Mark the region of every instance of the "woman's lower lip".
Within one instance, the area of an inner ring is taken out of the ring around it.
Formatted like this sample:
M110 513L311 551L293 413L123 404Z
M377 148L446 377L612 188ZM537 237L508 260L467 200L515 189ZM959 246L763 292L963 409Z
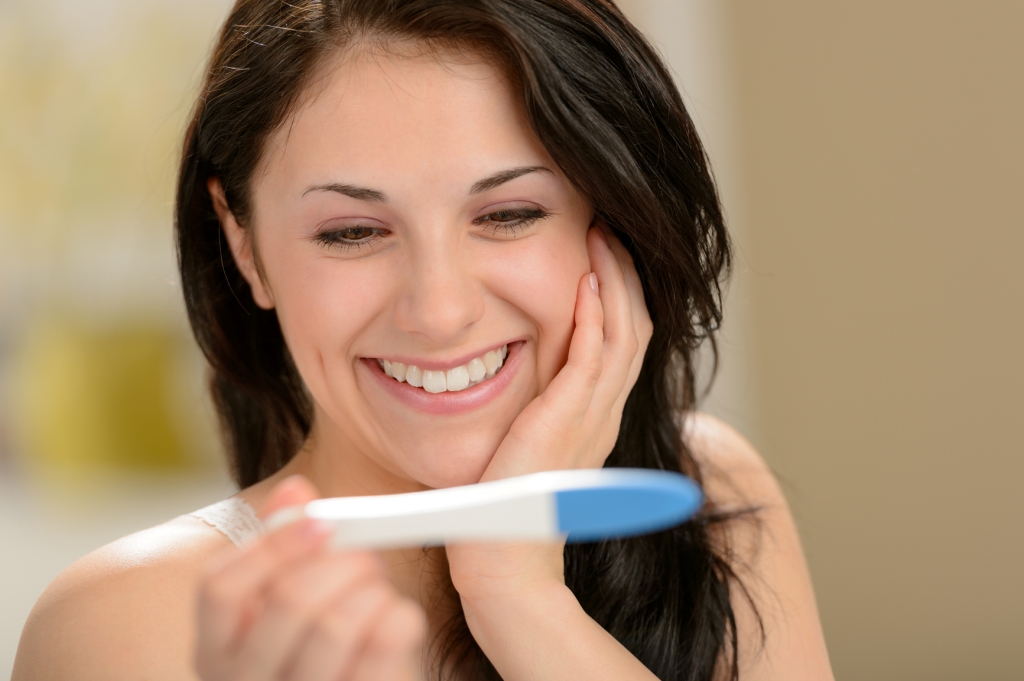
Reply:
M386 375L380 367L376 359L364 358L360 360L386 392L407 406L422 412L433 414L453 414L472 410L481 407L497 397L511 382L524 357L522 352L526 341L519 341L508 345L508 354L500 371L491 378L475 386L455 392L430 393L420 388L414 387Z

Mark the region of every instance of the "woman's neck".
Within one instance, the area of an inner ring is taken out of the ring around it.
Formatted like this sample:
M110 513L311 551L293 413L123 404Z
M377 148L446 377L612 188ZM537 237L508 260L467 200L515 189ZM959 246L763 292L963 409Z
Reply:
M363 496L412 492L424 490L426 486L386 466L386 457L367 450L372 448L372 444L353 440L345 429L334 424L318 409L310 432L302 448L279 474L287 475L302 474L315 485L323 497L352 496Z

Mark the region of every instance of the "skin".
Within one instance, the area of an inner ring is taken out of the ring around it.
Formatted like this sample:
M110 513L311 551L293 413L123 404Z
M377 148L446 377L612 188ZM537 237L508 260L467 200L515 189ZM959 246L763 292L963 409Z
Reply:
M239 494L264 514L321 496L394 493L484 481L544 470L601 466L616 439L623 403L636 379L652 329L633 264L540 145L499 74L485 62L452 56L361 52L342 54L326 68L320 86L270 140L253 184L253 218L243 226L232 213L215 178L209 188L236 261L259 306L276 309L289 348L315 402L314 428L304 447L281 472ZM42 596L24 630L13 679L418 679L431 665L423 641L443 620L445 593L437 574L447 566L473 635L505 679L654 679L648 670L585 613L564 583L560 544L456 545L443 550L333 553L325 549L326 529L309 520L290 525L240 550L195 518L183 517L106 546L70 567ZM744 679L831 679L813 595L793 521L771 474L746 441L711 417L691 416L685 428L692 450L708 471L707 494L724 506L759 504L761 526L736 523L716 538L736 551L767 629L764 648L751 609L736 596ZM497 398L456 415L423 413L389 396L365 359L402 357L443 364L511 342L520 342L517 370ZM531 171L480 190L480 181L523 167Z

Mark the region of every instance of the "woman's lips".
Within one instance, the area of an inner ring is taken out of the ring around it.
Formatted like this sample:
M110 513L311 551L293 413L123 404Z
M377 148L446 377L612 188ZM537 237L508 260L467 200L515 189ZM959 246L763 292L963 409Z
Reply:
M410 408L430 414L454 414L478 408L496 398L508 385L514 377L525 356L522 351L525 346L526 341L517 341L508 344L508 354L501 368L495 375L479 384L461 391L453 392L430 393L418 387L414 387L386 375L375 358L362 358L361 362L381 387L390 395Z

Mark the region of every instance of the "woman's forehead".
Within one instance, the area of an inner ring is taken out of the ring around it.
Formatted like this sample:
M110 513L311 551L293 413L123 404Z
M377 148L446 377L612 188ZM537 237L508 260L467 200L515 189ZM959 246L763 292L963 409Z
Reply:
M346 53L327 65L312 87L313 92L269 140L264 156L264 175L308 178L308 174L334 174L351 170L375 176L405 172L478 175L496 164L536 165L550 163L550 158L532 130L523 111L501 71L484 59L446 58L439 53L408 55L389 51L363 50Z

